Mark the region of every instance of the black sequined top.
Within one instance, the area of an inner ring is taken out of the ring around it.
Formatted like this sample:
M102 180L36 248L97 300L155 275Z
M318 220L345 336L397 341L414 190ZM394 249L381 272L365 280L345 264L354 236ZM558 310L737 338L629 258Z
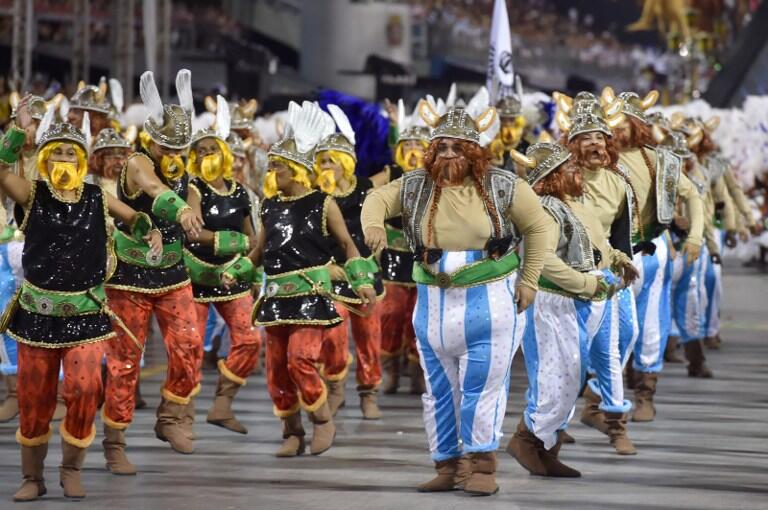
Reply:
M22 263L25 279L35 286L46 291L78 292L87 290L103 283L107 275L107 259L108 245L106 200L101 187L85 183L78 200L70 201L59 196L46 181L34 181L29 208L15 207L16 220L25 235ZM8 334L19 342L46 347L65 347L107 339L114 335L108 315L100 313L62 317L40 314L18 307L8 326Z
M383 280L388 283L392 283L411 286L415 285L412 279L412 275L414 259L413 254L404 245L402 249L394 249L391 247L382 250L380 257L380 264ZM400 178L404 173L402 168L397 165L390 165L390 181ZM386 221L387 225L401 231L403 227L401 217L396 217Z
M149 268L130 264L118 259L117 268L114 275L107 283L108 287L144 293L157 293L181 287L190 282L182 258L178 263L170 267L164 268ZM161 231L164 245L170 244L178 240L184 241L183 228L177 223L155 216L152 212L152 206L154 199L140 190L132 195L127 194L125 181L127 169L127 164L121 173L117 191L119 199L139 212L143 212L149 215L155 228ZM189 178L186 172L180 179L173 181L168 181L154 164L156 176L167 186L184 200L187 199ZM116 220L115 227L130 236L130 227L121 222ZM142 153L138 153L135 157L149 157Z
M364 235L361 222L362 205L369 192L373 188L373 184L369 178L358 177L348 192L344 194L334 196L344 218L347 229L354 243L363 258L372 254L364 242ZM341 297L344 301L358 303L362 302L346 281L334 281L334 293ZM330 238L334 258L339 265L343 265L346 261L346 254L334 239ZM375 278L374 286L377 296L384 295L384 289L380 271Z
M264 200L261 206L260 217L264 231L263 265L267 277L328 264L332 257L326 222L327 207L332 198L318 191L313 191L298 197L277 197ZM255 325L287 325L291 324L330 325L339 323L341 319L337 313L331 298L318 295L308 295L284 298L272 297L265 297L259 309Z
M242 232L244 224L251 214L251 200L245 188L240 184L234 181L225 181L229 191L223 192L216 190L200 177L191 180L189 186L198 191L201 199L200 204L203 222L206 229L213 232L222 231L231 231ZM250 289L250 284L246 282L240 282L228 289L223 286L212 287L193 283L193 295L198 302L225 300L229 297L238 297L248 293ZM198 243L188 242L186 246L193 255L204 262L216 265L222 265L232 260L233 256L215 256L213 247Z

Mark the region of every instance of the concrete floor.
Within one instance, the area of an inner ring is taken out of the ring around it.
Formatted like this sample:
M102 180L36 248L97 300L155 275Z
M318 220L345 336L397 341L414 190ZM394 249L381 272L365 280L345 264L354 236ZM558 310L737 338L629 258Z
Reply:
M205 414L213 396L215 374L209 372L198 404L196 454L187 457L175 453L152 432L164 357L157 341L150 351L142 387L151 407L137 412L135 424L129 429L130 458L141 470L137 477L114 477L104 469L99 437L90 450L83 476L89 496L79 507L119 509L324 509L444 509L481 507L491 509L632 509L639 508L734 509L768 508L768 341L768 276L730 266L725 281L726 300L723 311L723 350L706 353L717 378L710 380L688 379L683 365L668 365L659 383L657 420L648 424L631 424L630 433L640 453L635 457L617 457L603 436L575 421L569 430L578 442L564 447L560 457L583 472L583 478L563 481L532 477L504 452L499 452L499 495L475 500L458 493L426 495L415 492L414 486L432 475L421 419L420 398L405 394L380 398L385 417L379 422L362 422L352 384L348 385L348 406L339 413L337 442L332 449L322 456L280 460L271 456L281 440L279 424L272 414L263 376L255 376L238 396L235 410L251 432L244 437L204 423ZM14 439L15 423L0 425L0 509L12 508L11 497L20 480L18 447ZM46 471L49 495L28 507L42 510L71 508L58 487L59 438L53 437ZM525 383L520 357L515 361L512 393L504 430L510 435L519 419Z

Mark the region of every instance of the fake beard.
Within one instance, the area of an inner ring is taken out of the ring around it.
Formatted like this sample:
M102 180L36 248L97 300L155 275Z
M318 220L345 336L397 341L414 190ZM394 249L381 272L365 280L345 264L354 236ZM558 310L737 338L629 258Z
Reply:
M423 151L415 150L409 150L403 154L399 161L395 162L406 172L411 171L423 167ZM415 164L410 164L411 160L415 161Z
M430 170L430 174L438 186L449 186L461 184L469 173L469 164L464 156L449 158L437 158L434 163Z
M162 175L170 180L177 180L184 174L185 168L183 160L180 155L173 156L163 155L160 163Z
M336 189L336 183L334 174L334 170L325 170L320 173L316 180L316 184L318 188L322 191L327 194L332 194Z
M50 179L51 183L55 189L68 191L76 189L82 185L83 180L78 173L76 164L69 162L52 162L53 167L50 172Z
M268 199L273 197L277 195L278 190L277 179L277 175L275 171L269 171L266 175L264 181L263 191L264 197Z
M211 154L203 157L200 166L200 170L202 178L209 183L214 181L222 175L222 157L218 154Z
M523 132L523 128L505 126L501 128L500 137L505 146L516 146L520 140Z
M582 156L583 161L585 166L590 169L605 168L610 164L610 157L608 153L605 149L591 148L586 150Z
M627 130L623 130L614 132L614 141L617 148L626 149L632 147L634 143L631 131Z

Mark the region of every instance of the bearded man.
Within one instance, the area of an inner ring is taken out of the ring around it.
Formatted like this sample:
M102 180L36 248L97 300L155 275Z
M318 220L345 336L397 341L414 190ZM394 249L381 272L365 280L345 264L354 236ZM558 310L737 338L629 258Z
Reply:
M681 172L682 160L669 151L652 148L655 144L645 111L655 103L659 93L652 92L642 99L636 94L625 92L614 98L611 89L602 92L605 103L613 103L617 98L625 120L613 129L620 157L619 162L628 169L637 205L637 212L633 237L634 262L641 275L632 285L637 304L639 336L634 349L633 369L637 374L634 381L635 401L634 421L652 421L656 415L653 400L659 374L663 367L663 357L671 324L670 295L671 273L668 262L675 255L669 247L668 236L664 232L673 221L676 201L678 196L685 202L690 218L690 228L682 250L688 264L692 264L698 257L702 246L703 218L703 202L693 183Z
M491 495L498 490L495 480L496 456L503 421L496 418L505 414L511 358L518 346L524 315L517 315L533 303L545 255L551 253L554 225L527 184L509 172L490 166L490 153L480 145L480 135L494 124L496 109L483 107L474 115L461 108L451 108L441 117L429 102L421 102L420 115L433 128L423 168L404 174L401 178L373 191L364 204L361 216L366 242L374 253L387 246L385 219L402 215L404 237L415 255L413 274L418 296L413 321L427 388L423 396L425 425L437 476L419 487L419 491L448 491L460 488L473 495ZM514 249L522 238L524 242L524 263L519 277L520 260Z

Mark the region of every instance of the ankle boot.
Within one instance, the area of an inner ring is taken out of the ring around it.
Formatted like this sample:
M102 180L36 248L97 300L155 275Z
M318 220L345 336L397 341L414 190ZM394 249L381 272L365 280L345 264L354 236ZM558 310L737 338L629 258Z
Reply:
M542 476L546 475L546 469L540 457L540 453L543 449L543 443L527 427L522 417L517 428L507 447L506 451L515 458L522 467L532 474Z
M637 383L638 373L634 369L633 364L633 360L634 354L630 353L628 360L624 369L624 380L628 389L635 389L636 381Z
M135 475L137 471L136 467L128 460L125 451L126 446L125 435L125 430L116 429L104 424L104 438L102 442L107 469L113 474L118 475Z
M605 422L607 427L611 445L615 448L617 454L622 455L636 455L637 451L627 434L627 413L611 413L605 412Z
M677 348L679 343L679 337L675 336L669 336L664 355L664 361L670 363L682 363L683 359L679 356L677 352Z
M194 426L194 422L196 410L194 397L190 395L188 404L184 405L181 417L180 426L186 438L191 441L195 439Z
M305 439L304 441L305 432L303 428L300 411L281 419L283 431L283 442L279 449L276 451L275 456L281 458L298 456L303 454L305 450Z
M62 382L59 382L57 392L56 407L51 421L60 421L64 419L66 415L66 404L63 397L62 390L63 385Z
M545 472L544 476L552 477L575 478L582 476L580 472L568 466L561 462L557 455L561 447L561 441L559 437L557 442L550 451L545 449L543 443L539 442L539 457L545 469Z
M652 373L639 372L639 376L638 381L635 386L635 410L632 417L632 421L637 422L649 422L654 420L656 412L653 399L656 389L658 374Z
M326 381L328 404L333 416L336 416L339 409L345 406L345 391L346 375L343 379L336 381Z
M701 340L693 340L684 344L684 348L685 356L689 363L688 368L688 377L705 378L713 378L713 373L705 364L706 359L704 355Z
M416 487L419 492L442 492L463 489L466 482L471 475L471 463L467 457L457 457L434 463L437 475L432 479Z
M704 344L708 349L712 350L716 350L720 349L720 344L719 337L709 337L709 336L704 338Z
M62 440L62 462L60 468L60 483L66 498L79 499L85 498L86 494L81 482L81 471L84 461L86 453L86 448L80 448Z
M559 439L562 444L575 444L576 442L575 438L568 433L568 432L564 430L560 430L559 432L558 430Z
M48 444L47 442L37 446L21 446L21 463L23 479L22 485L15 494L13 499L18 502L31 501L35 500L45 495L47 491L44 482L44 463L48 449Z
M379 420L382 415L381 411L377 403L377 394L378 390L374 388L374 389L359 389L360 405L364 420Z
M592 391L591 386L587 384L584 391L584 407L583 407L580 420L583 424L593 428L603 433L607 433L607 428L605 422L605 416L602 410L598 409L601 402L601 397Z
M5 381L7 389L7 395L5 400L0 407L0 422L8 422L15 418L19 412L19 406L16 386L17 382L17 375L5 375Z
M163 397L157 411L157 421L154 428L156 437L161 440L169 443L174 451L184 454L190 454L194 452L194 445L192 440L188 438L185 433L182 421L186 412L187 405L170 401Z
M424 380L424 374L419 361L408 360L408 369L411 380L410 394L421 395L426 392L426 388Z
M498 492L498 486L495 480L495 474L497 466L496 456L495 452L478 452L469 454L468 457L471 464L471 473L469 478L464 485L464 491L469 494L477 496L489 496Z
M207 415L207 422L211 424L219 426L234 432L242 434L247 434L248 430L237 420L231 408L233 400L235 396L241 387L241 385L220 374L215 397L213 404Z
M399 387L399 378L400 356L386 356L382 355L381 363L382 365L383 379L382 392L385 394L396 394Z
M308 413L309 417L313 424L313 436L310 445L310 453L313 455L320 455L331 447L336 433L336 429L327 400L316 411Z

